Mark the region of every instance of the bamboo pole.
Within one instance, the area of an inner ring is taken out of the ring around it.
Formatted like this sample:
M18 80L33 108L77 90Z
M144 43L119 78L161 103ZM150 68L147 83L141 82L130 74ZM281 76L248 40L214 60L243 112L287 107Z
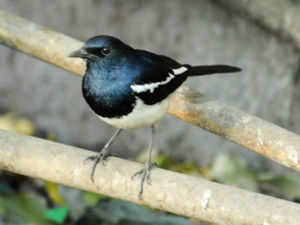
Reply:
M138 199L140 184L139 179L131 179L132 174L142 168L141 164L113 157L109 158L104 167L101 163L97 168L95 175L95 183L91 182L90 177L91 163L85 159L95 153L78 148L6 131L0 130L0 168L12 172L46 180L89 191L108 195L116 198L150 206L162 210L185 216L218 224L227 225L298 225L300 220L300 205L295 203L247 191L237 188L211 182L201 178L194 177L157 168L153 169L151 186L146 183L142 201Z
M295 134L268 122L262 120L219 102L215 101L207 100L207 97L187 87L182 87L172 96L169 108L169 114L216 134L224 137L251 150L261 154L279 163L296 170L300 172L300 137ZM83 45L83 43L62 34L52 31L20 18L6 13L0 10L0 43L11 47L61 68L72 72L83 77L85 66L82 60L78 59L68 58L69 54Z

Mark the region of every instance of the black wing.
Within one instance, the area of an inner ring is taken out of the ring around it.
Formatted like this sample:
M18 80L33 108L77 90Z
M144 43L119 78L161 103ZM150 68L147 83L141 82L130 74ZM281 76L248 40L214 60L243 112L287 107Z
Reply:
M136 96L137 96L143 100L145 104L154 104L161 101L167 97L172 93L186 80L188 76L200 76L213 74L220 73L229 73L238 72L242 70L237 67L226 65L212 65L192 66L188 64L181 64L169 57L162 55L158 55L147 51L141 50L136 50L137 56L139 63L143 65L143 68L141 76L138 76L132 88Z
M172 59L166 56L158 55L145 51L141 50L137 50L138 57L140 62L143 66L143 70L141 75L136 79L134 85L130 86L134 92L136 96L143 100L144 103L150 105L160 102L166 98L172 93L187 79L187 74L186 76L184 72L188 70L188 66L184 66Z

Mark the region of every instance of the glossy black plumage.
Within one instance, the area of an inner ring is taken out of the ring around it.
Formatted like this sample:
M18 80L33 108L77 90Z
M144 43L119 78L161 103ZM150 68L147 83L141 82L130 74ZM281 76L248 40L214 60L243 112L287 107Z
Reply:
M169 96L173 92L186 80L188 76L198 76L219 73L239 72L240 68L224 65L200 66L191 66L187 64L181 64L174 60L166 56L156 54L143 50L135 49L127 45L118 39L110 36L101 35L90 39L86 42L84 49L90 57L80 56L87 60L87 70L82 85L82 91L85 99L94 112L102 117L111 118L117 118L129 114L133 109L136 103L136 97L139 97L145 104L150 105L156 104ZM148 84L165 81L170 75L175 73L171 70L182 67L186 67L187 71L179 75L177 75L166 84L161 85L151 92L150 90L138 93L132 90L131 85L135 84L139 85ZM111 52L106 56L101 56L100 51L103 47L110 48Z

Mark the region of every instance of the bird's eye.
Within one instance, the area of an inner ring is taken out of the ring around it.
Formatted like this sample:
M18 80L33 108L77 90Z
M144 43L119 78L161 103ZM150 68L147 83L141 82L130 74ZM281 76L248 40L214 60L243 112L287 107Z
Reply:
M100 50L102 55L105 56L109 54L110 53L110 49L105 47L104 48L100 48L102 49Z

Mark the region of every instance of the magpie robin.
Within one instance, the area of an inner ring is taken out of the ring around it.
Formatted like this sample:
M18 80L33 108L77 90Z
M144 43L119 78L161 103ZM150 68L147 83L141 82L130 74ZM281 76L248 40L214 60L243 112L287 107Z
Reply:
M93 111L104 121L118 128L114 134L97 155L87 159L95 160L91 172L91 180L93 181L96 166L100 162L105 160L109 152L109 147L123 129L133 129L147 126L151 126L151 132L148 150L148 157L143 169L134 174L133 176L142 175L139 197L141 197L145 180L150 181L150 171L153 166L151 162L151 155L154 131L154 124L166 114L170 95L190 76L198 76L219 73L229 73L242 71L240 68L226 65L215 65L193 66L186 64L181 64L167 56L155 54L144 50L135 49L116 38L111 36L101 35L92 38L85 42L84 46L80 49L72 53L69 57L79 57L86 61L87 67L82 84L82 90L84 98Z

